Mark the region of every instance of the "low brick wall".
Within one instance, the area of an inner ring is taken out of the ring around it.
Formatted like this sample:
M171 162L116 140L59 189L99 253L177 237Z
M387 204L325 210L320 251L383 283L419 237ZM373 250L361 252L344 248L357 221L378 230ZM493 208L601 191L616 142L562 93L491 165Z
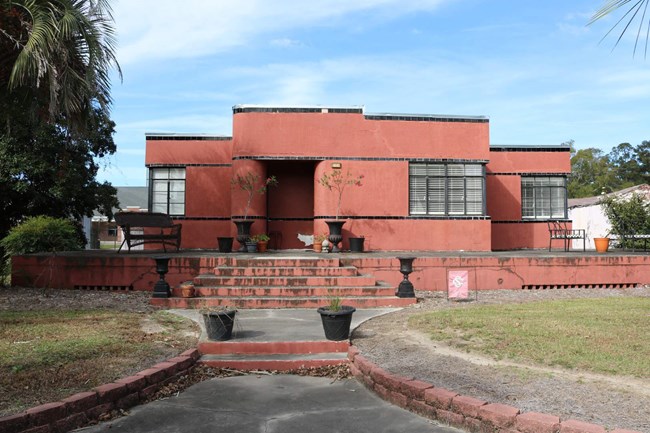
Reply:
M86 425L90 422L96 421L103 415L115 409L128 409L146 400L158 391L161 387L187 373L194 366L200 355L197 349L190 349L177 356L131 376L123 378L111 383L99 386L90 391L79 393L57 402L44 404L27 410L18 414L0 418L0 433L63 433Z
M606 429L602 426L571 419L563 421L557 416L535 412L521 413L518 408L496 403L491 403L444 389L410 377L404 377L387 372L369 361L352 345L347 353L352 374L368 388L387 401L425 417L474 433L606 433ZM610 433L641 433L628 430L616 429Z

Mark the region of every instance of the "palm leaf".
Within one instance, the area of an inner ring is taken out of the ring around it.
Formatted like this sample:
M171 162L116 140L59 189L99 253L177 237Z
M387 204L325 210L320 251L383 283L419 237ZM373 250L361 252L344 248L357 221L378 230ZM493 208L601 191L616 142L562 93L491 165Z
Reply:
M603 37L601 41L608 37L617 27L621 30L615 43L614 48L619 44L623 36L630 28L635 20L639 19L639 23L633 51L633 57L636 53L639 42L645 25L645 37L644 58L647 58L648 45L650 38L650 20L646 21L647 10L650 0L607 0L600 9L597 10L591 18L588 25L604 17L625 6L629 6L623 15L610 29ZM622 29L618 26L622 26Z

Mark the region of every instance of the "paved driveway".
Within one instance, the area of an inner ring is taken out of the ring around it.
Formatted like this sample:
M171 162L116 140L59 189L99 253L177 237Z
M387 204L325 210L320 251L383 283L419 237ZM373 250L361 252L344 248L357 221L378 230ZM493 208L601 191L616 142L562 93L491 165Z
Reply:
M359 432L386 433L391 432L408 433L413 432L460 433L457 429L442 426L385 402L367 390L354 379L333 382L328 378L317 378L286 375L269 376L264 375L234 377L205 381L189 388L178 396L133 408L130 415L110 422L78 430L85 433L100 432L139 433L150 432L162 433L199 432L305 432L316 433Z

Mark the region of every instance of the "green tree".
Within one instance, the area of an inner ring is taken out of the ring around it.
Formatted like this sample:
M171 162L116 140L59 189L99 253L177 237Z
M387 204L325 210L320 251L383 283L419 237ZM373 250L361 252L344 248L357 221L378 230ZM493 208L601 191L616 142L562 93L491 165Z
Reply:
M646 22L646 14L650 0L605 0L602 6L594 14L588 24L590 24L616 11L624 6L628 5L629 7L623 15L610 29L603 38L604 39L620 25L620 33L615 44L616 47L626 32L638 18L638 28L634 46L633 55L636 54L637 47L642 34L645 33L646 37L644 52L644 57L647 56L648 45L650 32L650 21ZM645 25L646 31L643 31Z
M601 194L603 192L610 192L614 189L616 184L613 170L609 158L602 150L595 148L588 148L579 150L573 154L571 159L572 173L567 186L569 197L574 198L594 196Z
M114 52L115 39L113 34L111 10L107 0L0 0L0 95L4 101L8 95L24 99L31 99L34 112L41 116L47 116L50 122L62 115L67 119L68 127L75 129L85 126L84 116L89 114L94 104L98 104L106 110L111 103L109 71L114 66L121 74Z
M641 166L637 158L637 149L629 143L622 143L612 149L608 155L610 161L614 172L614 177L617 184L612 186L616 189L621 189L644 183Z
M641 195L634 193L627 199L609 196L602 199L600 203L606 216L609 220L611 225L610 234L616 235L622 241L622 247L633 247L634 241L626 240L626 235L638 233L646 233L650 232L650 205L648 205Z
M117 203L115 190L110 184L96 182L100 159L115 152L114 125L109 116L111 100L109 72L112 67L119 69L113 50L114 41L110 8L107 0L0 0L0 238L5 236L11 227L27 217L38 215L80 218L98 209L108 214Z
M115 151L115 145L112 138L114 131L114 123L107 118L103 110L96 108L90 115L88 128L90 132L81 137L68 134L66 130L57 124L41 123L36 127L31 124L15 125L12 136L0 136L0 235L4 236L10 228L28 216L45 215L63 218L73 217L77 219L91 215L94 209L99 209L103 214L110 215L112 207L117 207L116 189L107 183L100 183L95 179L99 168L98 159Z

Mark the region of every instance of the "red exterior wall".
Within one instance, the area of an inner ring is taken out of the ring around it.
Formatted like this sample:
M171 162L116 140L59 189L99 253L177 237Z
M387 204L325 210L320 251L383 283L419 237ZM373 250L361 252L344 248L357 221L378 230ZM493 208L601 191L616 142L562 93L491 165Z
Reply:
M431 158L459 158L489 160L489 123L380 120L367 120L363 114L349 113L235 113L233 121L234 154L240 156L256 156L263 155L304 157L309 156L353 156Z
M492 220L492 227L491 246L492 250L504 250L548 248L549 235L547 221L522 220L522 211L521 182L522 174L562 174L567 175L571 173L570 158L570 152L557 150L528 148L506 151L493 149L490 153L490 161L486 167L487 211ZM562 244L555 243L555 247L561 248Z
M146 164L150 167L163 166L186 166L186 215L177 220L183 224L182 248L216 248L216 236L234 236L236 232L231 220L245 217L247 193L231 187L230 180L237 174L255 173L262 179L272 175L278 179L279 185L264 194L254 194L247 216L255 220L252 234L267 232L272 236L271 248L304 248L297 234L327 233L326 220L335 217L337 196L318 183L323 173L332 172L332 164L339 164L343 173L350 172L353 176L364 175L362 187L348 186L341 204L341 218L347 221L344 227L344 249L350 236L365 236L366 248L377 250L457 250L476 251L547 247L548 235L545 222L521 221L521 173L570 173L569 152L544 149L489 149L489 122L485 118L415 117L391 115L365 115L357 108L342 113L332 109L303 112L299 109L252 108L243 106L234 108L232 139L147 136ZM409 161L452 161L486 163L486 215L480 218L437 218L420 215L409 215Z
M592 253L566 256L541 256L537 253L526 254L522 253L515 257L502 253L493 253L489 255L463 254L429 257L420 256L414 262L414 271L409 277L416 290L447 291L447 275L450 270L468 270L470 290L511 289L521 289L528 286L561 287L569 285L599 285L650 284L650 274L647 270L650 263L650 256L642 254L634 255L622 255L610 253L602 255ZM12 286L100 289L132 288L136 290L151 290L158 279L153 258L140 255L105 255L85 252L81 255L41 255L13 256L12 261ZM191 257L175 256L170 261L166 281L173 287L198 275L213 271L219 264L219 257L213 256ZM356 266L361 274L367 273L396 287L402 279L398 260L393 258L376 258L369 256L355 259L342 259L342 264Z

